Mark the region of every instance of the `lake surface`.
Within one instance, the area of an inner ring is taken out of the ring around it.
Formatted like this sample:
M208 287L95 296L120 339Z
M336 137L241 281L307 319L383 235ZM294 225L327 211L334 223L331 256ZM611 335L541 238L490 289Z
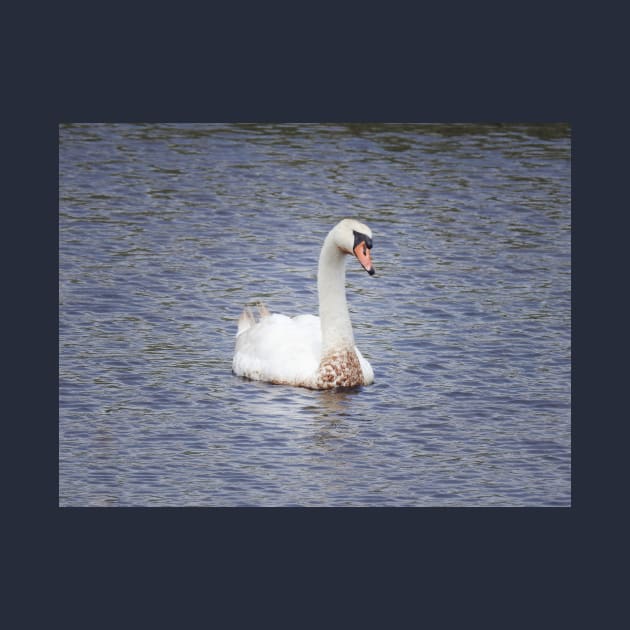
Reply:
M571 506L571 228L570 129L564 125L319 125L79 124L59 127L59 505L64 506ZM246 380L230 372L237 321L244 306L263 301L271 311L293 315L318 312L316 277L319 252L326 233L343 217L355 217L372 228L375 276L368 276L353 257L347 259L347 294L357 345L375 370L374 385L346 391L315 391Z

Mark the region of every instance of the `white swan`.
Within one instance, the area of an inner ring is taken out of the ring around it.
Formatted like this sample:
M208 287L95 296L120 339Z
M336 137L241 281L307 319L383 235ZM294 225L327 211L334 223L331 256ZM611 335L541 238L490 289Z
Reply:
M354 254L370 276L374 274L370 253L372 246L372 233L367 226L353 219L343 219L327 235L320 254L318 269L319 316L302 315L291 318L278 314L270 314L264 306L259 306L260 319L257 323L247 307L239 318L232 368L235 374L252 379L316 389L327 389L371 384L374 380L374 373L369 363L361 354L355 344L345 293L345 254Z

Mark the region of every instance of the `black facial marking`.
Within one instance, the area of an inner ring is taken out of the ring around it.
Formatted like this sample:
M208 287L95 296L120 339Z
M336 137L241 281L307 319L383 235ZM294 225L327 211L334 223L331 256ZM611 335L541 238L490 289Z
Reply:
M353 230L354 236L354 244L353 248L356 248L359 243L364 242L368 249L372 249L373 244L372 239L364 234L358 232Z

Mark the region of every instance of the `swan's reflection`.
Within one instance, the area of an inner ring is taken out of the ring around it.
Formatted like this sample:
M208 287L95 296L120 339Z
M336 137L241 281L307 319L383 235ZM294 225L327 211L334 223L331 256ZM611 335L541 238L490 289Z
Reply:
M360 391L357 387L352 389L324 390L319 392L319 404L318 419L338 418L351 415L351 407L354 396Z
M336 448L340 442L356 435L359 429L356 422L350 420L357 417L356 401L360 399L361 388L330 390L311 390L303 388L282 386L255 381L243 381L241 386L254 390L255 395L239 398L240 412L251 418L255 418L257 422L289 429L296 438L305 439L308 448L313 448L330 450Z
M356 435L358 431L356 424L347 420L356 415L352 408L354 397L361 391L357 388L340 390L324 391L318 392L319 398L319 404L315 412L314 422L313 443L318 448L326 450L334 450L339 442Z

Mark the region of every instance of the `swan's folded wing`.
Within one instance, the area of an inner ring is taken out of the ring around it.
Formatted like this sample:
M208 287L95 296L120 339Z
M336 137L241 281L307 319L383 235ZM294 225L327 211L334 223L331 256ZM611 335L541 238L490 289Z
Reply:
M372 368L370 364L362 355L358 348L355 345L355 351L359 360L361 367L364 379L364 384L367 385L374 383L374 373Z
M233 361L233 370L236 374L258 380L291 384L302 384L313 378L318 368L321 351L321 335L319 318L311 315L304 315L293 318L278 314L272 314L261 319L259 323L244 331L237 336L235 353Z

